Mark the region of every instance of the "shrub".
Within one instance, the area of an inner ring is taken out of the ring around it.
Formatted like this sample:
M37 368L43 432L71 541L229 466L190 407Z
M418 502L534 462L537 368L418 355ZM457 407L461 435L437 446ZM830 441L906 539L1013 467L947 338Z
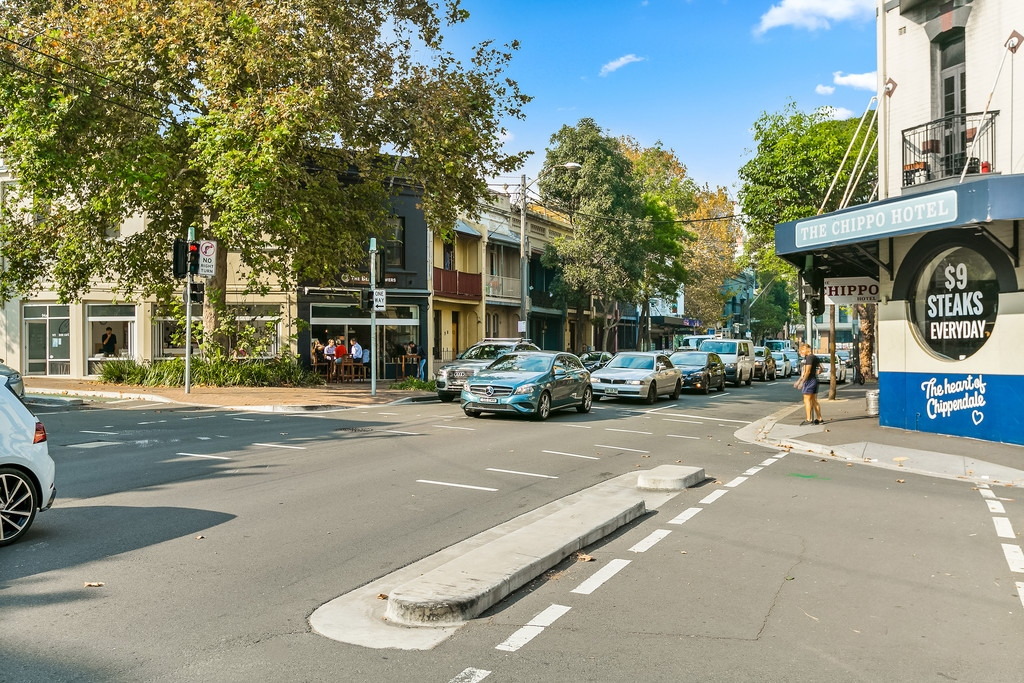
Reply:
M436 391L436 384L434 380L421 380L414 377L408 377L400 381L392 383L389 388L404 390L424 390L432 392Z
M321 376L300 366L295 359L286 358L266 359L253 359L242 362L226 358L207 360L194 356L191 363L191 382L196 385L217 386L316 386L325 383ZM185 374L185 362L183 358L173 358L156 362L150 365L133 360L115 360L102 363L100 370L100 380L109 383L155 386L184 386Z

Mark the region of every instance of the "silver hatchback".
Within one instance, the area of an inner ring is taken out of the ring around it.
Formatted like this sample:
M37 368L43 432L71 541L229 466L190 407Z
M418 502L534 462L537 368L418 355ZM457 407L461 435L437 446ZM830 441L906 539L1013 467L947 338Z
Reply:
M0 386L4 385L19 398L24 400L25 389L23 379L20 373L7 365L4 365L2 360L0 360Z

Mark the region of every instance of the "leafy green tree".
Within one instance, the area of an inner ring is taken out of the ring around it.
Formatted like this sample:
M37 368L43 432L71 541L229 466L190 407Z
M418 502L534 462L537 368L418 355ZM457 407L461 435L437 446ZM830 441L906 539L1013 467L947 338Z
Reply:
M205 329L218 329L217 312L223 310L228 251L238 254L249 292L290 287L297 282L332 283L364 260L367 237L382 236L388 224L388 194L398 177L423 185L422 207L435 231L452 226L460 209L472 210L488 194L484 178L518 169L525 155L506 155L501 148L502 119L520 117L527 98L503 72L517 46L478 45L469 64L462 64L444 45L443 30L469 18L456 0L440 5L422 0L282 0L260 4L238 0L83 0L73 3L11 0L0 7L4 28L0 43L0 150L18 180L17 194L0 221L6 268L0 275L0 301L50 285L64 301L76 299L96 282L107 282L118 296L170 295L170 243L192 226L219 243L217 274L208 284ZM127 217L145 216L139 228L119 233Z
M738 274L737 250L740 239L740 229L735 214L734 202L724 187L712 188L706 185L697 188L694 196L695 208L684 216L690 221L687 226L698 238L685 244L687 275L684 288L686 316L699 320L707 327L720 327L723 321L723 310L726 296L722 285Z
M548 263L559 266L565 290L578 302L594 297L603 329L602 349L607 348L610 335L620 322L618 303L635 301L648 256L645 250L644 206L641 189L629 160L621 151L618 140L606 134L592 119L583 118L574 126L564 126L552 136L545 163L550 166L573 162L581 164L581 168L572 173L552 173L541 178L540 188L544 197L567 214L575 228L571 233L554 241ZM573 348L582 347L582 338L573 341ZM577 314L582 317L582 308L577 308ZM576 327L581 335L582 324Z
M758 293L757 298L751 307L750 314L750 327L753 338L757 340L778 337L788 320L791 300L786 283L778 279L770 280L765 284L763 277L759 277L762 282L763 289Z

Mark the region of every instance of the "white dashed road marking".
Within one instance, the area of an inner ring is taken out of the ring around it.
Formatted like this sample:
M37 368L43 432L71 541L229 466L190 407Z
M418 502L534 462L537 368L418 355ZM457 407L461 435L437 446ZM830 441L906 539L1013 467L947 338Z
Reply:
M712 503L728 493L728 490L724 489L720 489L715 491L714 491L700 501L699 500L700 504L708 504Z
M1024 553L1019 545L1001 544L1008 564L1011 571L1020 573L1024 573Z
M760 463L760 466L769 466L775 462L777 460L774 458L770 458Z
M668 434L665 436L673 438L679 438L695 440L699 440L700 437L698 437L683 435Z
M676 414L677 416L682 417L715 421L718 422L729 422L741 424L751 424L750 421L730 419L710 416L683 414Z
M442 425L432 425L437 428L458 430L471 431L475 431L475 428L454 426Z
M591 577L570 592L578 594L589 595L629 564L630 560L614 559L598 571Z
M298 450L305 450L307 447L288 445L281 444L263 443L255 443L252 445L257 446L273 448L291 449Z
M744 475L751 476L755 474L760 471L761 471L762 468L758 467L752 467L743 473Z
M994 513L1001 514L1005 514L1005 509L1002 503L998 501L994 500L985 500L988 506L989 512Z
M545 627L549 626L571 609L571 607L553 604L536 616L525 626L518 630L502 643L498 645L496 649L512 652L518 650L542 632Z
M606 431L637 434L646 435L650 435L653 433L651 432L644 431L623 429L611 428L606 428Z
M1018 596L1020 599L1023 606L1024 604L1024 582L1016 582L1016 586L1018 591Z
M630 552L640 553L644 552L652 547L661 540L666 537L671 533L671 530L660 529L653 532L647 537L628 549Z
M429 480L416 480L417 483L422 483L469 489L493 492L499 491L495 488L493 488L476 486L454 483Z
M180 452L175 455L182 456L201 458L207 459L226 460L230 460L230 458L222 456L218 456L198 454L182 452Z
M449 683L478 683L490 675L491 671L473 668L467 668L450 681Z
M737 486L746 481L747 477L741 476L737 477L725 485L727 487L732 488Z
M560 455L579 458L596 460L601 459L594 456L590 456L557 451L543 450L542 453Z
M542 478L557 479L557 476L517 471L494 468L486 468L487 471L512 474Z
M618 446L609 445L603 444L595 444L595 448L608 448L625 451L639 453L650 453L646 450L635 449Z
M1004 517L994 517L993 522L995 526L996 533L1000 538L1016 539L1016 535L1009 519Z
M676 517L668 522L670 524L682 524L694 517L697 514L702 511L703 508L692 507L686 510Z
M384 432L397 434L404 435L421 435L418 433L409 432L397 430L389 430L385 429L380 431Z
M109 435L116 435L118 432L104 431L84 430L80 430L80 433L90 434Z

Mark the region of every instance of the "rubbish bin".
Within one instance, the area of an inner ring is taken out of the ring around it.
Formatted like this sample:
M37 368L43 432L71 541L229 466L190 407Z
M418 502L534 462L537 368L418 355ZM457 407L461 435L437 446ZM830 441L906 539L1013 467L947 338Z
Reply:
M866 403L866 409L868 416L879 416L879 390L870 390L865 393Z

